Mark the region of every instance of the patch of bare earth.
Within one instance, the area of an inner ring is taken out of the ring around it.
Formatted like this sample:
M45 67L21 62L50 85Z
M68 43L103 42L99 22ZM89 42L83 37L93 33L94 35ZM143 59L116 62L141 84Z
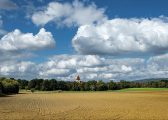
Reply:
M109 92L86 92L80 93L78 92L66 93L37 93L33 94L31 93L14 95L10 97L0 97L0 120L39 120L44 120L48 119L53 120L168 120L168 92L125 92L121 93Z

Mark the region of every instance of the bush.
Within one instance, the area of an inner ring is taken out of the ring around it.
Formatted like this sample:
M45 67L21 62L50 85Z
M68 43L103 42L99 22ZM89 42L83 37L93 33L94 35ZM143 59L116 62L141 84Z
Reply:
M28 90L28 86L26 86L25 88L26 92Z
M31 91L33 94L35 92L35 88L32 88Z
M6 80L2 80L2 93L6 94L17 93L19 92L19 83L17 81L8 79L4 79Z

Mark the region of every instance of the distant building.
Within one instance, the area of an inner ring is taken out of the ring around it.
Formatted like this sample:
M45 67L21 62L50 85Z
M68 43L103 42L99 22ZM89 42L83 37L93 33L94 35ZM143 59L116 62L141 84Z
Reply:
M79 75L78 75L75 80L76 82L81 83L81 80Z

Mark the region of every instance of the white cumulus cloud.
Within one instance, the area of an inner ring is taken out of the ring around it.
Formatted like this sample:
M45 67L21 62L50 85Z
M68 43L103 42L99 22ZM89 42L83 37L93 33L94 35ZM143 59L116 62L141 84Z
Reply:
M117 59L102 57L95 55L56 55L48 60L48 61L38 65L38 72L39 70L38 76L41 78L57 78L65 80L74 80L74 79L76 75L80 75L81 77L84 81L93 79L98 80L98 79L109 80L114 80L121 79L125 77L125 80L127 77L125 76L129 75L134 77L135 76L134 71L136 71L142 69L144 65L144 61L145 60L136 58L122 59Z
M117 59L105 57L102 57L94 55L57 55L51 58L50 58L45 62L40 63L36 63L29 61L19 62L21 61L8 61L0 62L0 76L5 76L19 78L27 79L40 78L44 78L49 79L53 78L73 81L77 75L80 75L82 81L93 80L102 80L106 81L113 80L117 81L120 80L132 80L150 78L160 78L160 77L164 78L168 77L168 70L166 66L168 66L168 62L167 61L168 56L166 53L165 55L161 55L149 58L148 60L145 60L141 58L124 58ZM96 62L91 62L86 61L89 59L92 61L94 58Z
M28 61L19 62L13 61L9 61L11 62L7 61L9 62L0 63L0 76L5 76L19 78L30 79L36 77L37 71L38 71L37 69L37 65L35 63Z
M16 29L14 31L7 34L0 39L0 51L15 51L28 50L32 51L30 50L36 50L41 49L54 47L55 45L55 41L51 33L49 32L45 32L47 31L43 28L41 28L39 32L35 35L34 35L31 33L22 33L20 30Z
M101 8L96 8L98 7L94 4L86 5L84 3L77 0L76 0L71 3L70 3L50 2L47 7L43 8L43 10L37 11L32 15L32 21L37 25L44 25L48 23L49 22L54 22L58 25L63 25L70 26L75 25L73 26L78 26L86 24L97 23L104 21L106 18L106 16L104 14L105 10Z
M121 71L122 70L126 72L128 72L132 71L132 68L128 66L124 65L122 65L121 67Z
M85 54L99 54L120 55L134 54L134 55L138 53L152 54L156 54L165 53L168 49L168 21L167 23L162 16L162 18L155 18L149 19L145 18L141 19L136 18L128 19L117 18L110 20L108 20L102 24L93 24L80 26L77 32L72 41L73 45L73 46L78 53Z

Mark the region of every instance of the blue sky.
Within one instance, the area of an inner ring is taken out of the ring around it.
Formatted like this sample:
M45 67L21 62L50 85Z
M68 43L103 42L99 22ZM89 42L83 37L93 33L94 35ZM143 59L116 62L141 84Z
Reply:
M54 78L66 80L72 80L75 76L79 74L83 80L98 79L102 79L106 81L111 80L116 80L125 79L129 80L136 79L168 77L167 75L168 69L164 66L168 65L166 61L168 57L167 50L168 52L168 13L167 0L96 0L16 0L0 0L0 45L1 47L0 52L1 56L0 61L0 75L3 76L27 79L38 78Z

